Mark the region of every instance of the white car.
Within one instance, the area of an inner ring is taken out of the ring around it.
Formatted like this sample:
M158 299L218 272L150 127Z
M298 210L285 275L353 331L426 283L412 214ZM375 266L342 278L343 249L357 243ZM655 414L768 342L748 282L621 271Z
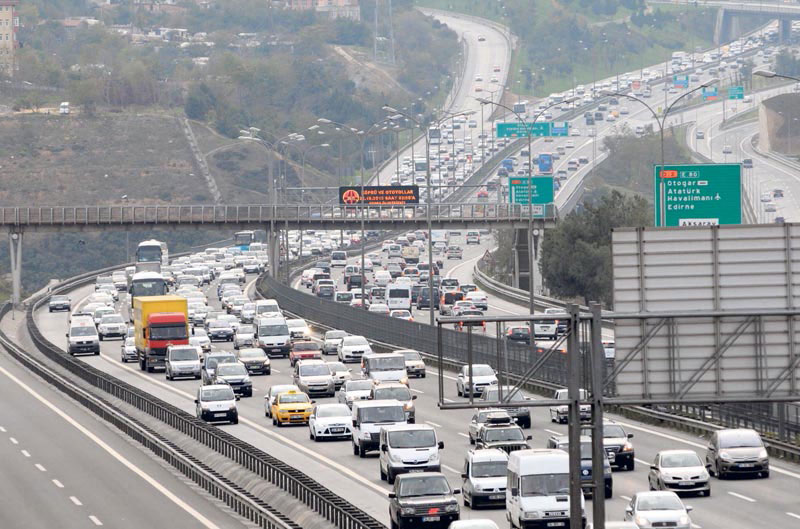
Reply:
M352 407L353 401L364 400L368 400L372 390L373 384L373 380L358 379L360 380L352 380L345 382L341 389L337 393L337 399L339 403Z
M339 330L330 330L325 333L321 351L326 355L331 354L336 354L339 345L344 337L348 335L347 331Z
M344 337L337 348L337 354L339 361L346 363L351 362L358 362L365 354L372 353L373 351L369 343L365 337L357 335Z
M696 493L703 495L710 496L711 492L709 473L698 455L692 450L662 450L657 455L652 465L648 477L650 490L672 490L683 493Z
M210 352L211 348L211 343L209 338L205 330L201 328L195 328L189 338L190 345L200 346L204 354Z
M97 329L99 338L101 341L109 337L118 337L124 340L127 334L127 325L120 314L109 314L101 317Z
M135 339L131 337L126 338L121 346L121 360L124 364L130 361L138 362L138 355L135 344Z
M403 309L396 309L390 311L390 317L395 318L401 319L407 321L414 321L413 316L410 311Z
M233 344L235 349L237 350L244 347L251 347L255 345L255 325L244 324L239 326L239 327L234 334Z
M658 527L668 527L678 529L690 529L692 524L689 513L693 508L685 506L675 492L669 491L650 491L635 494L630 501L625 511L625 521L634 521L639 529L648 529Z
M470 391L474 397L481 395L486 387L497 385L497 376L493 368L487 364L472 364L472 386L470 386L470 375L469 366L462 366L462 367L457 377L456 386L458 396L469 396Z
M565 147L568 148L574 148L575 146L574 141L570 140L569 140L565 143Z
M286 324L288 328L292 339L306 339L310 337L311 333L310 329L306 321L298 318L299 319L287 319Z
M325 439L347 439L351 437L351 426L352 422L350 409L347 405L339 403L316 404L308 421L309 431L309 437L316 442Z
M488 311L488 299L487 295L481 292L474 291L468 292L465 296L465 301L468 301L479 310Z
M300 392L300 389L295 384L280 384L271 386L267 389L267 393L264 397L264 408L266 417L271 417L271 408L274 403L276 396L281 393L293 391Z
M238 413L236 403L237 398L234 394L233 390L229 384L212 384L210 385L200 386L197 391L195 400L196 408L196 417L204 421L226 421L234 424L238 424Z
M390 310L387 304L383 303L374 303L369 306L368 311L374 313L386 315L390 315Z

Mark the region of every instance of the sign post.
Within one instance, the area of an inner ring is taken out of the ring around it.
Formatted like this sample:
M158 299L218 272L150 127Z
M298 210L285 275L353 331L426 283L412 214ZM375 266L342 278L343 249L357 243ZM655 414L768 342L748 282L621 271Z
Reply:
M526 127L525 123L519 122L497 122L496 137L528 137L528 128L530 128L530 135L533 137L544 137L551 136L564 137L569 135L569 125L567 121L559 124L554 122L538 122L530 124Z
M720 225L742 223L741 164L698 164L694 165L656 165L654 170L655 226L660 227Z

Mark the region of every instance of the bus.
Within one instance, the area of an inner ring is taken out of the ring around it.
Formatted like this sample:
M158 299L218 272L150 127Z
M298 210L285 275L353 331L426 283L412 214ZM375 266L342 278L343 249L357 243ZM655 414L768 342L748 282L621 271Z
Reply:
M430 145L437 145L441 143L441 131L438 127L432 126L428 130L429 141Z
M428 160L425 158L416 158L413 162L414 173L426 173L428 166Z
M549 175L553 173L553 159L552 154L548 153L540 153L538 159L538 170L539 174Z
M169 263L169 258L167 244L164 242L151 239L139 243L135 254L137 263L142 262L157 262L166 267Z
M161 296L166 295L168 290L167 283L162 274L150 271L135 272L130 280L128 297L129 305L129 316L131 321L133 321L133 299L136 297L151 296Z
M234 246L239 248L242 251L249 251L251 243L255 242L255 231L245 230L247 231L239 231L234 234Z

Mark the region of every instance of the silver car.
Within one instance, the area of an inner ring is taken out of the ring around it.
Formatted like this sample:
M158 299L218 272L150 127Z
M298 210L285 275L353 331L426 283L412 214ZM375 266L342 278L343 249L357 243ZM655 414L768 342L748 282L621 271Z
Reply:
M337 393L337 401L352 408L352 402L360 400L368 400L374 383L370 380L351 380L346 382Z
M252 347L255 343L255 326L247 324L242 324L235 332L233 341L234 349L239 349L245 347Z
M352 379L351 369L346 367L343 363L336 361L331 362L326 362L334 379L335 386L336 390L340 389L344 384L347 381Z
M323 355L335 354L337 353L337 349L343 338L349 334L345 331L341 330L330 330L325 333L322 348Z
M710 477L703 463L697 454L691 450L662 450L656 456L650 468L648 479L651 490L671 490L677 493L694 493L709 496L711 492L710 485Z
M135 344L135 339L132 337L126 337L124 341L121 346L121 361L124 363L131 361L135 362L138 361L138 355Z
M335 381L327 364L320 360L300 360L296 363L293 382L299 387L301 391L311 396L326 396L333 397L335 394Z
M472 418L468 428L468 433L470 444L475 444L476 441L479 435L480 430L486 422L488 416L491 415L497 418L497 414L503 414L508 415L507 410L496 408L484 408L482 409L477 409Z
M201 379L200 347L189 345L179 345L177 346L168 346L165 359L165 374L167 380L172 380L178 377L191 377L195 379Z
M625 521L632 521L641 529L650 529L660 527L668 527L678 529L691 529L692 523L688 513L693 509L684 505L675 492L669 491L651 491L638 493L633 496L625 510Z

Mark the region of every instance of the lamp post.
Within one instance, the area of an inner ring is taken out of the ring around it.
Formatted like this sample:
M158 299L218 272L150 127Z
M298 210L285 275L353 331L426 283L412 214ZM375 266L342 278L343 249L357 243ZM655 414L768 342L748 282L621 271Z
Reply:
M337 127L336 130L352 135L359 141L360 184L360 188L361 234L361 267L360 271L361 279L362 306L365 311L368 307L364 301L366 283L365 268L365 245L366 241L365 230L365 215L366 203L364 200L365 177L364 172L364 157L363 153L366 141L369 137L380 134L386 131L387 129L383 122L374 123L366 130L361 130L324 118L320 118L316 121L321 124Z
M717 78L712 78L693 89L683 94L674 100L670 105L666 107L661 118L646 102L639 98L625 93L604 91L601 95L608 96L612 95L627 98L642 104L650 111L659 127L660 137L661 165L661 170L663 170L665 163L664 136L664 129L667 117L671 109L680 101L691 94L715 84L719 81ZM659 179L660 201L660 211L659 220L662 227L666 224L665 203L665 192L663 179Z
M426 132L426 124L412 115L407 114L385 104L382 109L395 115L388 117L389 121L396 121L401 118L405 119L416 125L422 132L425 140L426 158L426 185L427 189L426 208L429 278L428 282L429 294L430 324L431 326L435 325L434 316L434 290L433 286L434 268L434 263L432 245L432 194L431 177L429 136ZM430 123L430 125L440 129L442 122L458 116L468 116L474 114L476 111L467 111L459 113L451 114L448 113L439 119Z
M545 107L535 114L530 124L522 115L511 108L501 103L491 101L481 98L476 98L480 103L485 104L490 103L506 110L514 114L517 118L525 127L527 144L528 158L528 200L531 201L527 205L529 210L528 221L528 245L529 281L529 306L530 314L535 314L534 267L534 259L535 257L533 249L534 239L534 228L532 200L532 178L533 176L531 139L534 125L549 109L561 103L552 103ZM564 102L573 103L581 99L574 95L564 100ZM533 325L531 331L531 345L535 349L533 334Z
M305 168L306 158L308 154L312 151L317 148L327 148L331 146L330 144L326 143L321 143L323 144L313 145L309 147L302 152L301 159L302 164L301 167L301 180L303 181L303 185L305 185Z

